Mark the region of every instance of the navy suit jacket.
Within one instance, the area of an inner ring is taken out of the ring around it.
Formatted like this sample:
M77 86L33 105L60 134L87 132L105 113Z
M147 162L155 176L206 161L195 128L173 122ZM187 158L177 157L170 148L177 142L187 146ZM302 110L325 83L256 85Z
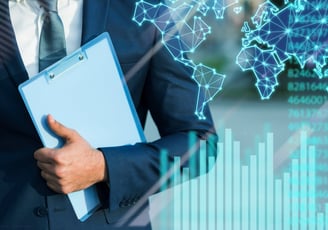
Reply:
M135 4L135 0L84 0L82 44L106 30L110 34L141 122L144 126L147 112L150 111L162 138L152 143L139 143L132 146L110 147L101 149L105 156L109 178L109 190L107 184L98 184L99 194L102 199L103 207L83 224L77 220L66 195L55 193L48 188L42 178L33 156L34 151L43 146L39 138L19 95L17 88L19 84L28 79L26 71L19 53L13 29L9 19L8 0L0 0L0 229L110 229L118 223L122 223L133 218L140 213L144 195L159 180L159 150L168 149L170 160L175 156L182 156L188 150L188 131L195 130L199 138L206 138L209 133L215 133L209 110L205 109L206 120L198 120L194 113L198 90L197 84L190 78L192 70L173 60L169 52L164 47L156 51L150 51L160 38L157 30L152 24L146 23L141 27L132 21ZM135 69L136 65L148 52L152 52L150 58L144 62L140 68ZM134 213L133 207L138 207Z

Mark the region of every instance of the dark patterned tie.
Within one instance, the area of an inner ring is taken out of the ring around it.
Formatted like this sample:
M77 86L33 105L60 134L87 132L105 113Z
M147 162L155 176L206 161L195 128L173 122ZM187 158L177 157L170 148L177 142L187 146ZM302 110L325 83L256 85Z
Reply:
M39 49L39 72L55 62L66 56L66 44L64 32L63 24L58 14L57 9L57 0L38 0L40 4L45 10L43 17L43 23L40 36Z

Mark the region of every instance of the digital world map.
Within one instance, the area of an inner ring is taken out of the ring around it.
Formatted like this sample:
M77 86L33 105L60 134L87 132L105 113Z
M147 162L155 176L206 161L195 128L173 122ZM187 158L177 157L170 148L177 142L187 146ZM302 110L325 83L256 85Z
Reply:
M260 5L256 13L252 18L252 23L256 26L252 31L246 21L242 30L246 34L242 41L242 49L238 55L237 60L237 64L244 70L252 70L257 79L256 86L260 94L263 99L269 99L278 84L278 76L285 68L285 62L294 57L303 69L308 64L314 65L314 71L320 79L327 75L326 66L326 60L328 52L327 39L328 26L327 21L327 17L328 3L323 0L315 0L307 1L303 0L288 4L284 8L280 10L269 1ZM261 46L265 47L265 49L259 47Z
M312 65L318 78L322 78L328 75L326 59L328 51L328 44L326 39L328 30L328 3L324 0L297 0L293 2L285 1L285 6L280 9L268 0L257 7L256 13L251 19L252 26L246 21L241 30L245 35L242 39L240 51L236 58L236 64L244 71L252 71L256 78L256 87L262 99L269 99L277 86L279 74L285 70L285 62L294 57L303 69L308 64ZM140 25L147 22L155 25L162 35L162 44L170 53L174 59L193 69L192 79L198 83L199 91L195 109L195 113L199 119L207 119L203 114L204 106L211 101L222 88L226 74L217 73L215 69L187 58L188 54L196 52L201 43L205 42L212 29L203 19L211 12L215 14L216 20L223 20L227 7L233 7L237 15L242 9L237 0L233 1L220 0L202 1L191 0L187 1L177 0L168 0L164 3L154 4L141 0L136 5L133 20Z

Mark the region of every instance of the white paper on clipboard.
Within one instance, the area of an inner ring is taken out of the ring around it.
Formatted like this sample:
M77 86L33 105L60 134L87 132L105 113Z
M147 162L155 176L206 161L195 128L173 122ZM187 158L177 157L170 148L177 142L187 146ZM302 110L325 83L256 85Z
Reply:
M84 45L78 50L38 74L20 85L19 90L22 97L40 137L45 147L53 148L60 147L64 144L63 141L52 133L47 126L45 119L48 114L52 114L55 119L66 126L75 130L95 148L125 145L146 141L132 101L108 33L103 33L91 41ZM92 186L84 190L72 193L68 195L78 219L82 221L86 220L99 207L100 203L95 186Z

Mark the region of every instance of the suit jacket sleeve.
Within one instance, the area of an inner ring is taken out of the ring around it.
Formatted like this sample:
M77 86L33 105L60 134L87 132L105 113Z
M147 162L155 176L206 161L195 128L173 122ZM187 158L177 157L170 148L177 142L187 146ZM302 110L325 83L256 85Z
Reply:
M160 140L150 143L139 143L132 146L112 147L101 149L105 157L108 171L110 192L109 203L110 210L114 210L121 207L125 201L135 201L144 195L159 180L160 152L163 148L168 151L169 161L172 162L174 156L182 156L188 152L189 143L188 132L195 131L199 139L206 139L210 134L214 135L214 143L216 139L214 127L208 108L205 109L206 120L199 120L194 113L198 90L196 82L191 79L192 73L190 69L175 61L164 47L160 51L155 54L151 60L142 97L142 101L150 112L153 118L161 136ZM188 165L188 160L181 166L184 167Z

